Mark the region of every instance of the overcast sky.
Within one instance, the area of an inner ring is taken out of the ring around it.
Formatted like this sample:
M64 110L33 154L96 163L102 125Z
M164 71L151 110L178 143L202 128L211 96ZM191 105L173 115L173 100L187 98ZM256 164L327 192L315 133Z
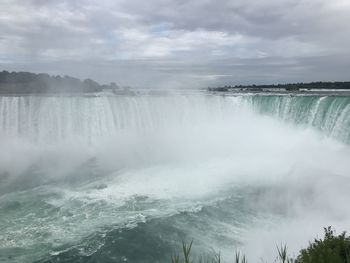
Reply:
M323 80L350 80L350 0L142 0L138 1L128 0L0 0L0 68L12 71L28 71L67 75L83 78L90 77L103 83L114 81L120 84L142 87L202 87L228 84L267 83L276 83Z

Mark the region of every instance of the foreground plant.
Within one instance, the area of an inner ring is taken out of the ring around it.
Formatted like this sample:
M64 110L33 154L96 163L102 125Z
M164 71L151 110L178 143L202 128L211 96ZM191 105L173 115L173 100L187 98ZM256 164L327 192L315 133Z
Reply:
M182 247L182 253L183 257L184 258L180 259L180 255L178 253L173 255L171 259L172 259L172 263L182 263L180 262L186 263L190 263L190 255L193 242L193 239L188 246L185 242L183 242Z
M297 258L296 263L350 263L350 237L346 235L346 231L337 236L334 235L334 231L329 227L324 229L325 233L324 239L315 239L314 242L310 243L308 248L300 250L300 254Z
M346 232L336 236L334 231L329 226L328 228L324 228L325 234L323 239L316 239L309 244L308 248L302 249L296 259L294 259L288 256L287 246L283 245L277 246L278 255L275 262L286 263L350 263L350 237L346 236ZM182 255L174 254L171 259L173 263L221 263L222 260L220 254L215 254L212 258L206 259L201 258L196 261L191 257L191 251L193 242L192 240L189 244L183 243L182 248ZM235 263L248 263L246 256L238 251L236 251L233 261Z

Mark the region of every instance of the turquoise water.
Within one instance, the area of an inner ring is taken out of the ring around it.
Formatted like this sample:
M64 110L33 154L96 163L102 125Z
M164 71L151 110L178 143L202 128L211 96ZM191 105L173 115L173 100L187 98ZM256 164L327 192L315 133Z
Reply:
M220 251L225 259L232 259L235 248L248 252L251 262L258 262L261 257L267 260L274 259L276 243L287 242L292 252L296 252L312 238L321 233L324 226L332 225L340 230L349 230L350 213L346 207L349 201L350 139L350 97L332 96L300 96L262 95L216 96L203 94L179 95L164 96L100 96L86 97L22 96L0 97L0 262L168 262L172 253L180 247L182 241L194 240L194 251L197 255L215 250Z
M346 96L250 96L246 97L253 109L260 113L267 114L278 117L280 119L300 125L308 127L313 127L321 131L326 135L336 138L344 142L349 143L350 141L350 135L349 131L350 127L350 97Z

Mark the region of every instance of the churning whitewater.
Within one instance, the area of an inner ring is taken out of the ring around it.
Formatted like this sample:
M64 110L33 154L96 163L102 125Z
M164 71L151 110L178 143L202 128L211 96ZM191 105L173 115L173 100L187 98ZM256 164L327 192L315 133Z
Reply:
M253 262L260 258L270 260L275 253L275 243L287 243L292 252L296 252L329 225L341 230L349 230L350 212L346 205L350 202L349 186L350 154L350 98L339 96L319 96L259 95L219 96L204 94L177 94L165 96L148 95L126 96L103 95L89 96L0 96L0 261L7 262L169 262L171 254L185 240L194 240L194 252L199 254L210 249L221 251L224 259L231 260L235 249L245 250Z

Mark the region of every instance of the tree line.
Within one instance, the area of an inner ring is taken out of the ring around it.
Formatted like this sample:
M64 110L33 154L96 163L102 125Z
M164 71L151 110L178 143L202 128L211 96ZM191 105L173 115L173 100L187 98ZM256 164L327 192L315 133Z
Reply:
M80 80L80 79L68 76L52 76L48 74L44 73L37 74L33 73L25 72L14 72L2 71L0 74L0 94L22 94L45 93L86 93L99 92L106 89L118 89L119 87L113 82L108 85L101 85L95 81L91 79Z
M279 89L277 90L296 91L302 90L325 89L350 89L350 82L313 82L309 83L298 83L282 84L260 85L238 85L232 86L228 85L219 87L209 87L208 90L211 91L221 92L232 91L255 91L274 90Z

